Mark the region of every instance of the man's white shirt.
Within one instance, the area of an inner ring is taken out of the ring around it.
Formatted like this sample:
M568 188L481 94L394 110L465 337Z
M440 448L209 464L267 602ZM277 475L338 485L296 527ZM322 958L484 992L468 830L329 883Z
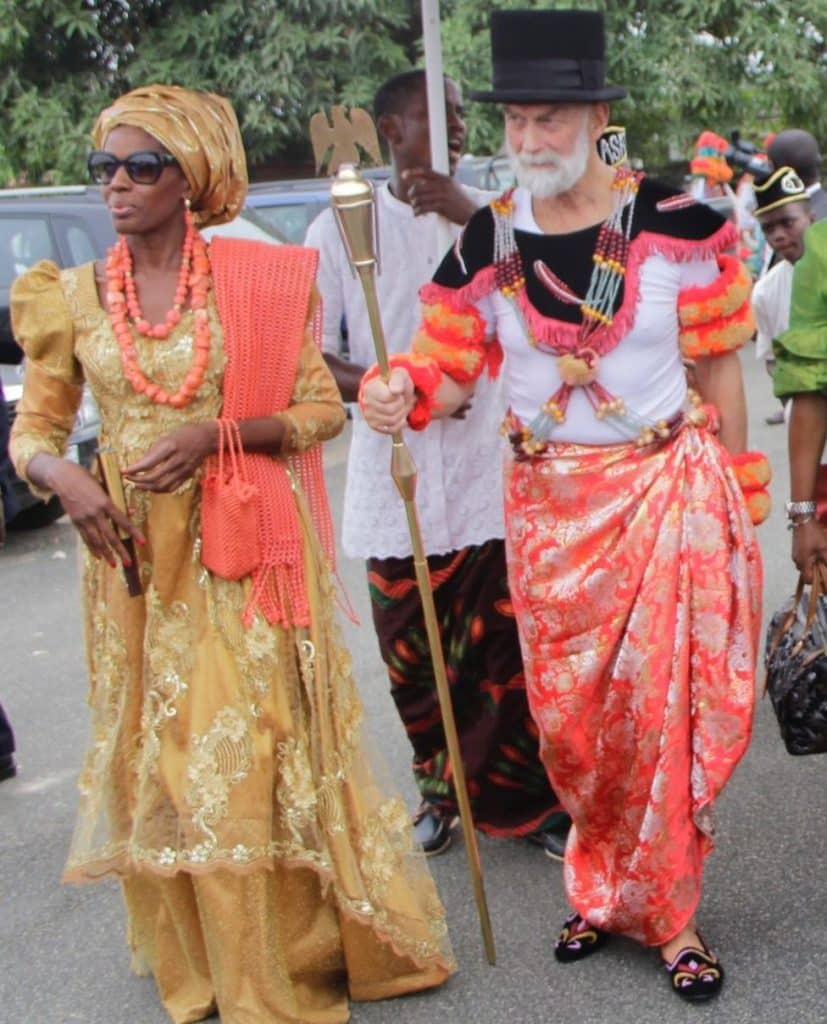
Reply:
M426 554L440 554L504 536L502 500L502 465L504 442L498 431L507 405L500 379L492 382L482 375L465 419L437 419L422 432L406 430L406 439L418 469L417 503ZM379 303L389 354L408 351L420 321L419 288L431 279L441 259L437 239L438 216L431 214L415 217L411 206L394 198L387 182L376 190L380 267L376 280ZM343 524L343 548L349 557L407 557L412 554L403 503L389 475L390 439L370 429L354 406L352 438L347 467ZM353 275L331 210L326 210L311 224L304 244L321 250L317 282L323 301L323 350L340 356L342 318L347 324L349 356L354 363L368 367L375 362L373 341L360 282ZM490 197L474 189L463 189L480 206Z
M781 260L757 281L754 286L751 299L756 322L756 358L767 359L772 357L772 340L788 329L794 265L786 260Z

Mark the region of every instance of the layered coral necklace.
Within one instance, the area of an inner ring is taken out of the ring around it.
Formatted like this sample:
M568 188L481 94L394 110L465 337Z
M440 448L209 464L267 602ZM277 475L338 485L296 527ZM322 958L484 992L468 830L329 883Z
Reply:
M136 392L159 404L182 409L192 401L203 382L209 361L211 337L207 305L210 277L210 270L207 243L196 229L190 211L185 210L186 229L182 249L182 257L173 305L162 323L151 325L141 311L134 279L131 253L124 237L108 250L106 265L107 303L111 323L119 346L124 375ZM172 394L147 377L139 366L133 331L144 337L159 340L166 339L181 320L188 293L194 316L194 343L192 364L178 390Z

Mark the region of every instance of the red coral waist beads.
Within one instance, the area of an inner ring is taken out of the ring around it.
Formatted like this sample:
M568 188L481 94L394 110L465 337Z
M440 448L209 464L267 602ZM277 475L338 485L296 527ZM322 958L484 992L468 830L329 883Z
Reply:
M106 267L107 287L106 298L110 319L119 347L125 376L135 391L145 395L154 402L182 408L191 402L203 382L209 360L211 338L207 306L210 272L207 244L196 230L190 212L185 211L186 231L182 249L182 260L173 306L161 324L151 325L141 312L132 271L132 257L124 237L108 250ZM180 321L188 290L191 307L194 311L195 329L193 363L177 392L170 393L147 377L139 366L133 334L133 330L146 337L165 339Z

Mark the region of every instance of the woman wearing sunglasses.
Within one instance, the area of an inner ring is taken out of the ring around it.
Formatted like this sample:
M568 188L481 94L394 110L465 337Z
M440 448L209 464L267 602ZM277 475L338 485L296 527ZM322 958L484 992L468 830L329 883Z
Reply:
M197 228L231 219L244 203L246 168L238 126L230 105L220 97L156 85L124 95L99 116L88 170L101 187L119 237L104 262L63 270L41 262L16 282L11 300L14 331L29 360L12 443L17 469L39 493L57 493L85 543L84 595L93 737L82 771L80 813L64 877L80 883L115 873L122 882L134 966L151 970L170 1018L179 1024L206 1018L218 1008L224 1024L292 1021L329 1023L348 1019L347 998L378 999L440 984L452 971L441 906L422 862L411 854L407 812L399 800L380 793L363 755L359 728L361 709L331 615L329 570L333 546L317 443L338 433L344 420L340 397L313 340L315 251L222 239L207 246ZM124 492L122 508L85 469L61 458L85 379L101 406L101 448L117 460ZM134 597L124 584L124 569L132 574Z

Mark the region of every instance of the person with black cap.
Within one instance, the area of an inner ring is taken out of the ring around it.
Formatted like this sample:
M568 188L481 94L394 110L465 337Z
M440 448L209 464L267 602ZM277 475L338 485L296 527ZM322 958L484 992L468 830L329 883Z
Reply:
M736 349L752 336L749 274L727 251L736 243L734 228L711 209L624 166L613 168L601 160L595 143L609 122L609 101L622 98L626 90L605 83L603 16L593 11L497 11L491 16L494 88L473 98L504 104L506 142L519 185L475 214L421 295L424 314L410 354L397 362L386 384L374 367L363 378L360 402L369 425L384 432L400 429L409 415L420 426L459 407L485 369L496 372L502 358L511 405L505 428L514 450L504 469L508 575L524 653L529 699L551 783L573 820L565 856L566 893L573 908L554 949L559 962L577 961L603 947L612 932L658 947L674 992L688 1001L710 998L721 989L724 968L696 931L704 859L712 847L712 806L749 745L761 614L761 560L752 520L768 514L766 458L747 449L745 399ZM688 395L682 356L693 359L700 395ZM419 373L416 388L403 362L414 358L434 373Z
M827 217L827 192L820 182L821 156L817 141L811 133L803 129L791 128L778 132L773 138L768 148L769 159L775 167L789 166L794 169L805 185L810 200L813 219L817 221Z
M813 221L808 192L800 177L792 168L784 166L777 169L763 182L753 186L757 204L754 212L767 243L777 259L773 266L756 282L752 295L752 305L756 323L756 358L765 360L769 376L773 376L774 362L772 349L773 339L788 329L790 301L794 266L803 254L805 233ZM784 408L778 404L778 411L765 417L768 424L784 423Z

